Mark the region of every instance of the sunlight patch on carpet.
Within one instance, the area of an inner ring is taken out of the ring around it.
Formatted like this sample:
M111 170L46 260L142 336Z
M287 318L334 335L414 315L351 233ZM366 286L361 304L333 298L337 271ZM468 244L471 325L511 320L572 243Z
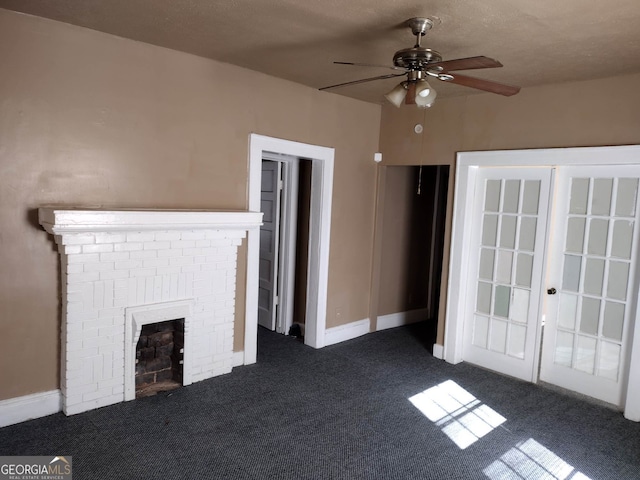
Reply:
M531 438L507 451L504 455L483 470L484 474L492 480L519 480L523 479L568 480L591 480L587 476L580 472L557 455L536 441Z
M430 388L409 398L410 402L430 420L436 424L459 448L464 449L478 440L506 421L507 420L488 406L482 403L475 397L452 380L448 380L440 384Z

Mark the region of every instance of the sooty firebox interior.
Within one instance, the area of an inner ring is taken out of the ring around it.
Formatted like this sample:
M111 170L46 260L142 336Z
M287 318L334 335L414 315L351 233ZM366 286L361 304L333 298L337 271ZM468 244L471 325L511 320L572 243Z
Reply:
M136 398L154 395L159 392L175 389L183 384L182 369L184 346L184 318L156 323L143 325L136 348L136 373L135 378Z

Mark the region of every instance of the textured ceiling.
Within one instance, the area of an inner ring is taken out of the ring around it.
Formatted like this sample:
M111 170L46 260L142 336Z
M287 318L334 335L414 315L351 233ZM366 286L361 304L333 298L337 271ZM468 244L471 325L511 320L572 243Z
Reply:
M394 51L413 46L414 38L403 21L415 16L438 16L442 22L427 34L422 44L440 52L444 60L480 55L498 59L504 68L463 72L471 75L523 87L640 72L640 0L432 0L220 0L0 0L0 7L44 17L233 64L317 88L342 82L391 73L383 68L333 65L334 60L391 65ZM380 104L384 95L399 79L390 79L330 90L335 93ZM437 82L435 86L441 97L472 93L473 89Z

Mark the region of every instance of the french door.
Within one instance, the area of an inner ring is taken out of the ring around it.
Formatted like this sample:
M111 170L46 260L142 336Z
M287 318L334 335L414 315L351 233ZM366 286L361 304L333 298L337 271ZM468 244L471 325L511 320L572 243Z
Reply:
M471 267L467 289L469 301L465 317L463 357L466 361L528 381L533 381L537 356L536 347L544 265L547 215L552 171L547 168L484 168L479 170L476 179L471 245L469 260Z
M634 285L638 238L638 191L640 167L633 165L613 166L482 168L476 174L469 258L470 265L464 331L463 357L466 361L529 381L536 381L540 364L540 379L617 405L621 404L627 364L629 341L636 301L630 294Z
M638 189L640 174L640 166L592 166L588 167L566 167L558 170L558 191L550 252L546 317L540 379L618 405L622 403L623 386L625 382L632 314L637 301L630 293L635 282L638 235Z

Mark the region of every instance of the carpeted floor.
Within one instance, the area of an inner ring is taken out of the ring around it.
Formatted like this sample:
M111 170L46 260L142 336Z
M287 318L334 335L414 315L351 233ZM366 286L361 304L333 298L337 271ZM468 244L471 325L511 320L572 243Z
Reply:
M59 414L0 429L0 455L72 455L74 479L321 479L528 479L619 480L640 478L640 425L624 419L619 412L567 395L511 379L464 364L453 366L432 358L425 346L423 326L417 325L375 333L317 351L294 339L263 330L259 334L258 363L216 378L170 392L69 417Z

